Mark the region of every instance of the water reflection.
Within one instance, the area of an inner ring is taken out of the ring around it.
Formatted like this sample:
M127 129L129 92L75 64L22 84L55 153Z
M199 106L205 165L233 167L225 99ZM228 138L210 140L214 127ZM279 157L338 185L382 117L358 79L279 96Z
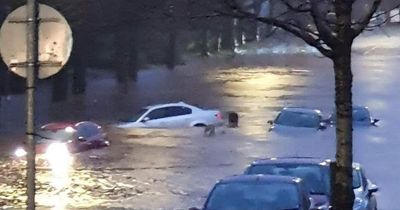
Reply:
M243 134L253 136L260 140L265 140L267 133L267 120L275 118L276 113L282 106L291 105L297 105L291 103L303 89L307 83L309 72L308 70L295 70L286 68L272 67L259 67L255 68L239 68L224 70L220 70L216 72L212 72L206 77L209 82L217 83L220 93L224 99L224 108L237 111L241 117L240 130Z

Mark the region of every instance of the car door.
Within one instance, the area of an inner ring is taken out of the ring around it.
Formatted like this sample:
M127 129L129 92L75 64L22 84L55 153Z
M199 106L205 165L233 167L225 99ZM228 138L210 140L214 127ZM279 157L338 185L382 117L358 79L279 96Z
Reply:
M168 108L168 121L171 127L176 127L174 128L181 127L189 127L190 125L191 117L192 113L192 109L182 106L172 106Z
M146 127L151 128L155 128L170 127L168 120L168 107L161 107L163 108L158 108L154 109L147 114L143 119L142 122L145 126Z

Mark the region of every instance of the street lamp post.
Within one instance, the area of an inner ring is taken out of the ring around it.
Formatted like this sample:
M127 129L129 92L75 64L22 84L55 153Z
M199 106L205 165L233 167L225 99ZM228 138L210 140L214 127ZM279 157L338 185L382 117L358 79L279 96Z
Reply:
M39 64L38 60L38 44L39 46L38 33L39 16L38 0L27 0L27 52L26 85L26 124L27 150L28 148L27 157L27 210L35 210L35 189L35 155L35 118L34 120L35 112L35 82L38 71Z

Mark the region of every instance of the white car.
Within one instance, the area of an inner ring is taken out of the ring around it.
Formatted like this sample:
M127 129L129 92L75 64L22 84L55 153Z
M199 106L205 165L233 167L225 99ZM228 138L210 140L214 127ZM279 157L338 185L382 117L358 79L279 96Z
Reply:
M206 110L181 102L177 103L173 103L149 106L145 107L141 110L134 116L128 119L122 121L115 126L118 128L173 128L196 127L202 127L210 125L216 125L214 126L222 125L224 121L222 113L218 110Z

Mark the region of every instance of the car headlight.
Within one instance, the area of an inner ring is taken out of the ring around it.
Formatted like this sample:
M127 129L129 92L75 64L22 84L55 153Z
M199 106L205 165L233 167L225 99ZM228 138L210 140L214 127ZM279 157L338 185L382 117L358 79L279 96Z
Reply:
M353 210L364 210L366 208L366 204L365 200L362 199L358 197L356 198L355 198L353 206Z
M15 156L18 157L23 157L27 155L27 151L26 153L25 149L21 148L17 148L15 152L14 153Z
M309 209L314 210L328 210L332 207L328 204L330 203L324 203L322 204L311 204L311 208Z
M318 210L329 210L331 208L329 204L327 203L322 205L321 205L316 208Z

